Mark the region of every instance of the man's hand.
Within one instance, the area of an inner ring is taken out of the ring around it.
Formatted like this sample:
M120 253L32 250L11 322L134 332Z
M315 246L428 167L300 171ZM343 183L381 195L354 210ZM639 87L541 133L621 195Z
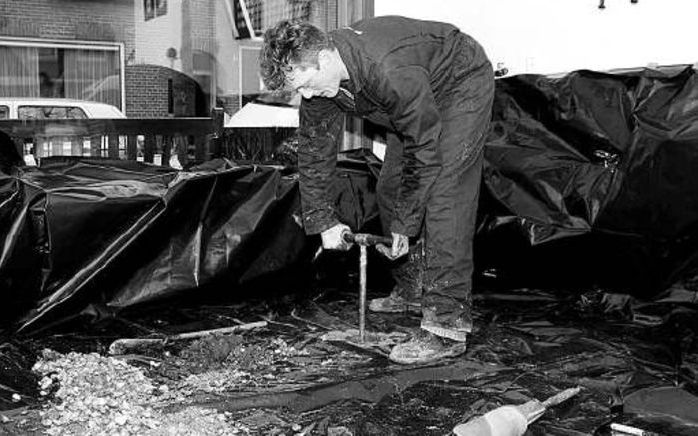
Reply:
M377 251L378 251L389 259L394 260L407 254L409 249L409 240L407 236L402 234L392 233L392 247L390 248L382 244L378 244L376 247Z
M321 233L322 243L323 249L338 250L348 250L351 248L352 244L345 241L343 238L344 233L351 232L351 229L346 225L340 223L326 230Z

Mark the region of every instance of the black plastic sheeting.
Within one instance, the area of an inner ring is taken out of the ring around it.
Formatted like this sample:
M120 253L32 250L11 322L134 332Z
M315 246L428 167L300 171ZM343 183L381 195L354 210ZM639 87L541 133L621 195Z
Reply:
M481 213L485 215L480 232L478 260L483 268L491 268L493 274L519 284L523 281L538 285L595 286L622 291L649 298L695 270L698 245L698 82L695 69L688 67L672 74L646 69L619 75L579 70L560 78L525 75L498 80L492 127L487 143L484 198Z
M236 287L268 275L289 273L311 259L317 241L306 237L300 226L299 199L295 174L280 167L249 165L238 166L222 160L212 161L189 172L179 172L136 162L70 159L56 159L38 169L26 169L13 176L0 176L0 224L4 247L0 261L0 283L3 301L0 317L3 321L18 321L22 329L68 319L78 315L104 316L126 307L202 290L234 293ZM361 226L367 210L375 210L372 196L367 196L365 208L359 207L363 201L345 197L346 192L369 192L369 173L353 171L350 164L338 182L337 203L346 209L345 217L354 227Z
M617 75L580 70L558 79L529 75L498 80L492 127L488 141L476 255L478 270L507 284L577 288L600 287L646 298L656 297L671 284L695 271L698 243L698 187L694 168L698 168L698 86L694 69L688 68L672 75L649 69ZM285 277L288 272L307 271L318 239L305 237L299 225L299 206L296 176L292 170L266 165L239 165L219 159L183 172L133 162L69 159L43 161L41 168L6 168L0 175L0 231L3 241L0 263L1 327L16 326L26 331L83 314L97 315L174 296L210 290L236 293L236 287L268 276ZM336 193L339 212L353 229L377 228L374 189L379 162L357 153L343 161Z

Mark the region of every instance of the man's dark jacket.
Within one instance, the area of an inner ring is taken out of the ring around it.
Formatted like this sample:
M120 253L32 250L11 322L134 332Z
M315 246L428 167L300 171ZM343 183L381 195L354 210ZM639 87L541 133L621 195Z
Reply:
M316 97L302 100L300 111L299 146L298 153L304 228L308 234L320 233L338 223L331 192L335 174L336 156L343 132L344 113L349 112L395 131L402 137L404 144L402 180L395 204L395 220L389 225L392 232L412 236L419 234L424 215L427 195L443 164L440 147L441 119L447 119L450 108L462 103L453 101L452 89L466 82L469 72L489 62L479 44L452 25L397 17L378 17L361 21L349 27L330 32L330 36L347 68L350 80L342 82L339 94L333 98ZM464 55L468 57L465 68L462 59Z

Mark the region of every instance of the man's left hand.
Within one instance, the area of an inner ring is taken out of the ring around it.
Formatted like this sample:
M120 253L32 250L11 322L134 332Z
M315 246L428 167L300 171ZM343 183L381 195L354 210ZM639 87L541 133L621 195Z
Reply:
M378 251L389 259L394 260L403 256L407 254L409 250L409 241L408 236L396 233L392 233L392 246L389 248L381 243L376 246L377 251Z

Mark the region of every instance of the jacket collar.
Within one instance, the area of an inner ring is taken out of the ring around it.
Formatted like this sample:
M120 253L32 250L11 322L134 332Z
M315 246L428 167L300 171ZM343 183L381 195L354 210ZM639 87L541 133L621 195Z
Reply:
M357 36L349 29L343 28L330 32L330 37L347 69L350 78L341 82L340 86L355 94L359 93L362 88L359 72L360 54L354 45L353 39Z

